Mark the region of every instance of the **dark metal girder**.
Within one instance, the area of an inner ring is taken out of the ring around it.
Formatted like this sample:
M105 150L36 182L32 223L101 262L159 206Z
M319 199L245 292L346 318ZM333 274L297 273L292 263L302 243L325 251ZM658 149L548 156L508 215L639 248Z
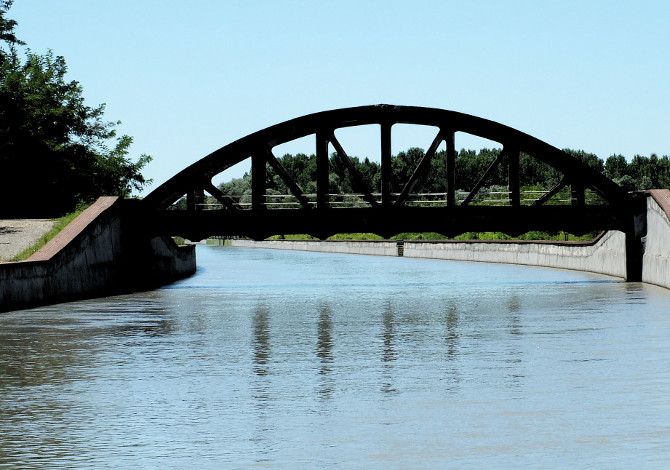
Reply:
M304 233L319 236L326 236L338 233L360 232L384 234L395 234L405 232L437 232L449 237L465 232L497 231L515 235L534 230L552 232L564 231L579 234L602 230L627 230L631 215L627 212L607 206L517 206L492 207L488 206L456 206L451 207L355 208L304 211L300 209L253 211L167 211L148 214L147 226L154 235L165 234L180 235L193 240L197 240L216 235L240 235L260 239L277 234Z
M163 209L176 201L198 182L216 175L249 157L257 148L270 148L309 135L316 134L319 143L319 134L330 133L339 128L376 124L386 129L395 124L411 124L432 126L457 132L462 132L481 137L500 143L504 147L514 148L555 168L572 179L581 178L585 185L593 189L611 204L628 200L627 194L621 187L577 159L554 147L529 135L499 123L463 113L439 109L407 106L374 105L326 111L308 115L278 124L246 136L219 149L183 170L145 197L142 203L147 209ZM382 138L389 140L385 130ZM318 143L316 153L321 153Z
M186 168L154 190L140 202L137 214L137 232L153 235L181 235L193 240L213 235L241 235L259 239L275 234L306 233L321 237L344 232L371 232L386 236L403 232L437 232L450 237L465 232L497 231L515 235L534 230L551 232L564 231L576 234L612 229L626 232L626 250L628 261L628 280L640 278L645 207L618 185L581 161L538 139L502 124L466 114L439 109L405 106L375 105L334 110L307 115L278 124L246 136L221 148ZM330 208L328 145L333 144L349 172L361 179L334 135L336 129L377 124L381 126L381 205L377 203L370 188L361 188L372 208ZM393 202L391 160L391 129L396 123L438 127L440 132L414 174L405 185L399 198ZM454 136L455 132L463 132L500 143L503 149L460 207L456 205L456 154ZM314 134L316 141L316 208L312 207L303 191L287 173L272 153L272 147ZM430 162L441 140L446 140L447 152L445 188L447 192L446 207L403 207L404 199ZM519 167L520 152L557 169L563 176L561 182L532 206L521 206ZM252 158L252 210L230 210L242 207L211 185L212 177L250 157ZM507 206L474 206L468 205L495 168L505 157L510 161L508 178L511 204ZM269 162L302 204L302 209L271 210L266 204L266 166ZM542 205L566 184L570 184L575 204L567 206ZM203 188L229 209L202 211L198 201L204 197ZM585 191L587 187L599 194L608 205L585 205ZM188 211L164 210L186 194Z
M453 131L445 132L445 137L447 150L446 161L446 169L447 179L446 183L447 189L447 206L456 206L456 178L455 163L456 159L455 138L455 134Z
M381 128L381 183L382 205L385 207L389 207L392 203L391 199L392 187L392 136L391 132L392 126L390 123L382 123Z

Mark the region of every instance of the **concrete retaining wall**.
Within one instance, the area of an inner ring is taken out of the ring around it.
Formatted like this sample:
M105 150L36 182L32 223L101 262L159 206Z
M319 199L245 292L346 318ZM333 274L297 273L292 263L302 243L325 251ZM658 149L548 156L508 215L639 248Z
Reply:
M611 230L592 242L482 241L405 241L403 249L405 257L529 265L586 271L624 278L626 274L625 249L625 234ZM398 256L398 248L395 241L359 241L277 240L269 241L231 240L231 246L264 248L391 256Z
M647 232L643 260L642 281L670 289L670 191L666 190L649 190L651 197L647 198Z
M178 246L171 237L158 237L150 241L151 246L149 266L150 266L150 277L151 283L158 286L167 284L191 275L196 272L196 258L194 245L184 246Z
M528 265L593 272L622 278L626 276L625 247L625 235L617 230L605 233L595 241L587 243L563 242L507 241L478 241L414 242L405 242L404 257L424 258Z
M114 197L103 197L91 206L47 244L26 261L0 264L0 311L4 311L83 298L107 295L151 288L192 274L196 268L194 247L178 247L169 237L144 241L132 239L131 231L124 231L125 217L129 207L124 200Z
M267 240L263 241L241 240L231 240L231 246L246 247L279 249L351 254L358 254L384 256L397 256L397 247L395 241L368 241L326 240L322 241L316 240Z

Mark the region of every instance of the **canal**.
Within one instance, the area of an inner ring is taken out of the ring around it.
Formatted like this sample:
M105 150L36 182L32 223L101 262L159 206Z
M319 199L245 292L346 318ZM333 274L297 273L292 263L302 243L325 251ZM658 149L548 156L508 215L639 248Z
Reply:
M0 314L0 468L478 468L669 468L670 457L670 290L584 273L506 265L202 246L198 248L199 271L194 277L155 291Z

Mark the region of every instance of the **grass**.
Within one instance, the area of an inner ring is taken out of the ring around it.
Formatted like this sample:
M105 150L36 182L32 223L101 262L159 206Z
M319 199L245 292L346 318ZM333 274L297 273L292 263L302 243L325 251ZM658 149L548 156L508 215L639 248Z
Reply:
M582 236L578 236L571 234L567 234L567 238L565 232L552 233L533 231L524 234L517 237L513 237L500 232L466 232L451 239L456 240L532 240L563 241L567 240L574 241L589 241L594 239L598 236L598 232L589 233ZM391 240L448 240L449 238L434 232L428 232L426 233L401 233L392 237ZM371 233L345 233L333 235L327 239L331 240L382 240L382 237ZM270 240L307 240L316 238L309 235L299 234L292 235L277 235L267 238Z
M22 261L27 259L52 239L72 221L84 211L89 206L81 206L76 211L55 219L50 219L55 222L51 230L42 236L36 243L10 259L10 261Z

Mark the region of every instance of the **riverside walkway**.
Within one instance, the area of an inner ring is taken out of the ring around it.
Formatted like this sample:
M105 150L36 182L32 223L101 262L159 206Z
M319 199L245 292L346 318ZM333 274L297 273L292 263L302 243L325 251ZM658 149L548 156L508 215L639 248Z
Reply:
M6 219L0 221L0 262L7 262L20 253L34 244L52 228L55 222L48 219Z

